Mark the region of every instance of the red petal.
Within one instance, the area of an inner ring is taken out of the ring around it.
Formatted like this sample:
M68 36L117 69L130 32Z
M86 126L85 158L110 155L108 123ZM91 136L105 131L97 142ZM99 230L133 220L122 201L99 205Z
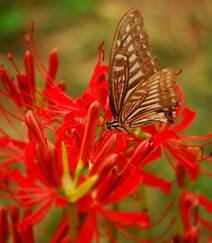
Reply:
M101 148L101 149L96 158L96 162L94 163L101 163L102 159L103 160L114 152L116 148L117 140L117 136L116 134L112 134L107 140Z
M192 213L192 209L198 206L198 201L197 197L194 193L188 192L184 192L181 194L180 201L180 205L181 217L182 221L185 231L189 230L191 227Z
M134 150L134 152L132 157L129 163L130 164L138 165L143 163L141 162L145 161L143 160L145 159L150 155L151 151L151 149L153 149L154 144L152 144L149 140L145 140L141 142Z
M212 232L212 222L210 222L210 221L203 218L204 217L199 216L198 219L199 222L206 228Z
M24 188L28 188L33 187L35 186L35 182L34 181L29 179L30 180L25 179L27 178L22 174L21 173L19 170L15 168L15 169L12 170L9 176L9 179L15 183L16 183L20 186Z
M147 125L143 127L142 128L141 130L152 135L153 136L154 136L158 133L156 128L154 124L149 124L151 125Z
M54 84L54 79L55 79L59 64L59 60L58 53L56 49L55 49L51 51L49 58L48 76L47 79L46 88L50 87L52 87L50 86Z
M210 138L212 138L212 133L210 134L208 134L200 136L196 136L182 135L180 137L185 140L194 140L192 141L206 140Z
M90 213L87 217L82 226L78 236L77 239L77 243L83 243L81 242L91 243L95 233L97 230L96 220L96 216L94 214Z
M33 171L32 170L34 166L33 166L35 159L36 152L35 149L35 145L34 141L32 141L27 144L26 145L25 150L24 159L26 166L29 171Z
M195 118L196 114L197 113L193 111L188 107L186 107L181 111L182 117L181 121L172 129L175 133L183 132L182 131L188 128Z
M206 243L212 243L212 235L210 235L208 239L208 242ZM211 231L212 231L212 230L211 229Z
M21 95L27 108L30 109L32 107L33 99L33 95L31 95L31 90L30 83L28 83L28 77L25 75L20 73L16 75L18 76L17 77L19 89L21 93Z
M119 211L110 210L101 208L100 210L108 220L113 222L118 223L121 225L126 226L138 225L142 228L146 228L149 227L149 217L148 213L139 213Z
M13 240L14 242L18 242L18 243L22 242L20 231L17 226L17 224L19 220L20 215L19 210L18 208L14 207L12 209L11 207L11 212L12 228L12 232ZM28 225L24 226L27 227L27 226Z
M179 150L173 147L168 144L166 144L167 147L170 152L175 159L187 169L190 175L191 180L194 180L198 174L199 173L199 169L198 164L194 163L193 158L189 159L185 157L188 157L186 156Z
M15 103L19 105L22 105L22 98L20 94L19 88L18 87L9 76L6 70L3 66L0 66L0 77L2 82L4 86L7 91L8 96L6 95L4 95L14 100Z
M167 194L171 192L172 187L171 183L170 183L164 179L160 177L154 175L147 172L142 171L144 172L142 172L143 176L143 182L149 186L155 187L160 189L161 190L165 193Z
M90 106L88 111L86 127L84 133L81 147L79 159L80 160L84 163L87 163L91 150L91 148L95 140L96 129L98 124L99 114L100 110L100 106L97 100L90 105Z
M141 172L140 168L136 167L135 167L130 171L128 171L128 175L126 178L124 175L124 178L121 183L119 183L117 187L115 187L109 195L102 203L103 205L114 203L121 200L122 199L133 193L138 187L141 183L143 179L143 175Z
M34 62L32 53L30 51L26 51L24 58L26 72L27 80L27 85L28 83L30 93L28 95L30 94L33 100L35 97L35 77Z
M51 101L63 107L63 108L67 108L67 111L69 111L73 109L74 108L76 109L73 101L70 96L69 96L61 90L58 86L55 86L51 88L45 90L45 93L49 99Z
M164 130L164 131L160 133L154 137L155 142L160 146L162 144L175 137L176 137L176 134L171 130Z
M0 241L1 243L5 243L7 242L8 230L8 226L7 211L4 207L0 206Z
M192 226L184 235L183 240L184 238L183 242L188 243L198 243L199 241L199 230L197 226Z
M52 243L56 243L60 242L63 237L68 233L68 217L69 216L65 215L57 227L52 237L50 242Z
M105 176L107 176L108 172L109 174L113 168L116 164L117 156L117 154L113 153L115 154L111 154L102 160L100 164L95 163L90 172L89 175L92 175L97 174L99 177L99 179L97 183L101 183L101 180L104 180Z
M36 116L32 111L28 111L25 116L26 125L27 125L29 132L30 139L31 139L38 143L41 147L46 149L47 147L47 143L46 138L44 132L44 130L40 122Z
M204 206L205 210L210 213L212 213L212 201L210 201L203 195L198 195L199 203L200 204L203 206Z
M162 156L161 149L160 147L153 147L151 150L151 151L145 159L143 160L142 165L145 165L150 163L153 162L158 159Z
M23 228L30 224L36 224L44 218L50 209L53 203L52 200L48 200L50 201L45 202L42 207L41 207L37 209L30 215L24 218L20 223L20 227L24 227Z
M92 167L90 173L91 175L95 174L99 174L103 167L108 166L104 163L103 162L107 160L107 158L111 157L112 154L114 158L114 152L116 148L117 139L117 135L115 134L113 134L113 135L109 137L105 143L104 143L99 152L97 155L95 162Z
M106 65L102 65L98 63L100 62L97 62L97 64L95 68L94 72L89 83L89 87L91 90L95 88L97 80L98 80L101 75L108 72L108 66Z
M33 229L33 225L28 225L27 227L21 230L22 240L24 242L30 243L34 243L35 242L34 239ZM25 208L24 211L24 217L25 217L31 213L31 209L29 208Z

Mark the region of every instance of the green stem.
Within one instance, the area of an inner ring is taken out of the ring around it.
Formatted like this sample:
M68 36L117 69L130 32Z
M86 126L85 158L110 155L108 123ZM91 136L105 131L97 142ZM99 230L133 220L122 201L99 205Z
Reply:
M78 233L79 220L78 215L76 204L73 203L72 205L71 203L68 209L69 226L69 231L71 238L71 243L77 242L76 241Z

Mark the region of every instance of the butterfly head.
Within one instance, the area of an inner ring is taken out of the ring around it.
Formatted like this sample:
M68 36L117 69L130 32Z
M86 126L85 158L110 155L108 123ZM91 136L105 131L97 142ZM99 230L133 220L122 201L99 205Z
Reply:
M115 120L111 122L109 121L107 121L106 124L107 129L111 130L113 128L119 127L119 125L117 121Z
M106 124L107 129L111 130L113 128L118 131L121 132L125 131L125 132L129 133L129 132L125 126L121 125L116 121L118 120L115 120L111 122L107 121Z
M108 121L106 121L106 125L107 129L111 130L112 126L110 122Z

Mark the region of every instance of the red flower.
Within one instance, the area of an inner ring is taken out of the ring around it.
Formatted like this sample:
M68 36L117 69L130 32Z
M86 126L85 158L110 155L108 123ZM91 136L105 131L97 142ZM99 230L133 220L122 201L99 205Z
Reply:
M176 123L172 124L168 124L164 125L160 124L157 126L152 125L142 128L163 150L169 163L175 170L177 174L178 182L182 184L182 178L179 176L182 175L182 171L185 170L189 175L191 180L194 180L199 173L202 172L207 173L200 167L201 161L209 158L203 154L203 148L211 143L212 134L201 136L191 136L183 135L182 132L190 126L194 119L196 114L193 110L192 112L188 106L179 110L177 118ZM201 141L201 144L192 144L190 143L195 141ZM172 155L173 159L171 159L170 154ZM175 159L176 163L172 160ZM180 169L180 175L178 172Z
M0 93L12 101L14 108L13 112L4 106L0 106L4 120L15 133L10 133L2 124L0 140L1 155L0 178L1 200L10 201L8 207L0 207L0 241L6 242L10 226L14 242L34 242L33 231L33 226L42 220L48 214L51 207L63 208L65 213L52 238L51 242L91 242L96 238L98 242L102 236L101 229L111 241L115 242L114 230L118 231L132 241L145 242L158 242L174 223L174 219L170 221L168 228L158 237L154 239L141 239L133 234L130 230L147 230L159 224L170 210L170 204L156 223L152 223L150 210L141 208L140 210L126 210L116 209L118 203L125 199L136 195L140 204L144 199L139 193L139 186L148 186L158 188L169 196L172 189L172 184L160 176L147 172L145 166L161 157L161 147L168 160L175 170L179 187L187 188L184 179L187 172L190 180L194 180L200 172L205 172L199 165L204 160L209 159L202 151L202 147L206 146L211 135L196 137L182 135L182 131L188 128L196 114L187 107L179 109L177 119L182 118L174 124L158 125L151 125L142 128L140 136L132 133L121 133L115 130L106 130L104 121L112 116L109 105L107 75L108 67L102 63L104 54L103 48L101 44L99 57L88 87L81 97L74 99L65 93L65 81L55 82L59 62L58 55L55 49L51 52L47 69L43 64L38 54L34 40L32 26L30 32L26 36L27 50L24 57L25 72L20 71L16 65L11 53L9 58L18 73L16 82L12 79L4 67L0 66L0 77L3 84ZM211 203L205 196L195 194L191 192L186 192L181 195L180 204L182 222L184 229L183 234L175 233L174 239L182 239L186 242L197 242L201 235L198 224L202 224L206 229L212 229L211 223L200 215L197 209L201 205L211 214ZM43 89L37 89L36 78L37 70L43 79ZM193 140L205 141L198 145L189 144ZM170 157L170 153L175 160L175 165Z
M80 122L76 121L74 126L68 127L61 125L58 135L58 141L65 141L67 149L69 166L71 168L71 175L74 186L70 180L69 187L67 180L64 188L66 195L72 203L77 200L78 212L87 215L85 221L79 234L79 242L83 239L92 239L95 234L98 239L99 233L98 225L101 224L107 235L113 239L112 234L105 224L109 221L111 225L121 232L128 235L131 239L132 236L126 233L123 227L142 229L150 227L149 212L128 212L108 210L104 207L118 202L135 192L141 183L145 183L149 185L158 187L164 191L169 192L171 188L170 184L164 180L141 170L142 163L149 160L153 159L152 155L153 153L155 158L155 144L148 140L141 141L134 149L129 152L128 151L132 145L132 139L131 135L125 134L119 134L103 130L96 139L96 131L99 119L100 105L96 100L89 108L85 126L79 126ZM61 227L53 238L55 242L61 240L68 228L68 220L66 215L58 227ZM72 150L77 147L81 149L75 149L75 154L73 157ZM76 130L84 129L83 136L81 132ZM74 192L70 192L68 188L73 188ZM128 159L129 153L134 155ZM81 138L79 141L78 133ZM67 138L67 132L69 135Z
M196 194L189 192L183 192L181 196L180 201L181 217L184 228L184 233L183 237L185 242L198 242L199 236L201 233L199 230L199 224L200 222L203 226L211 231L212 227L212 222L210 222L206 220L200 215L199 206L203 206L207 212L211 214L212 212L212 202L207 199L204 195Z

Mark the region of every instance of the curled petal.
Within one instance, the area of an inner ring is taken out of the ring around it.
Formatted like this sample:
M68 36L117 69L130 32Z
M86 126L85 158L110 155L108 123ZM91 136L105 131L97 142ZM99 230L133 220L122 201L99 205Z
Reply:
M61 242L61 240L64 236L65 235L68 233L68 215L66 214L62 219L54 233L52 237L50 242L52 243L56 243Z
M29 87L29 93L32 99L35 99L35 76L34 61L32 53L30 51L26 51L24 58L26 73L27 79L27 83Z
M105 159L105 158L113 153L114 153L115 149L116 149L117 139L117 134L113 134L113 135L109 137L107 141L106 141L101 149L98 154L96 158L96 162L94 163L99 164Z
M192 123L196 116L196 112L192 111L189 107L185 107L181 112L182 116L182 118L180 122L176 125L175 126L173 129L174 132L177 133L181 132L189 127L191 123Z
M106 205L107 204L115 203L128 196L135 192L138 187L141 183L143 179L143 176L139 167L133 167L132 169L128 171L128 176L124 178L121 182L117 183L116 187L111 190L111 191L107 198L103 201L102 200L102 204Z
M205 197L207 196L202 195L198 195L199 205L200 203L203 207L204 205L205 210L210 213L212 213L212 201L209 200Z
M100 106L98 102L96 101L94 102L93 102L89 108L88 113L86 126L83 137L81 148L80 152L79 161L83 161L81 162L85 164L89 161L88 160L91 150L91 148L95 140L96 129L97 127L100 109Z
M186 234L185 232L183 239L184 237L184 242L198 243L199 241L199 231L197 226L193 226L192 228L187 231L186 230Z
M194 193L188 192L183 192L180 198L180 203L181 217L182 221L185 231L187 231L191 229L192 223L191 225L192 215L192 209L197 208L198 206L198 198ZM196 214L192 216L196 218L197 218L197 214ZM196 219L195 220L196 222Z
M142 172L143 176L143 180L144 184L148 185L149 186L158 188L162 191L167 194L171 192L172 187L171 183L170 183L161 177L156 176L147 172L142 171L144 172Z
M79 243L84 242L91 243L94 236L95 232L97 232L97 229L96 218L95 214L90 213L85 220L77 238L77 241L75 242Z
M149 223L149 217L148 213L145 212L139 213L119 211L109 210L104 208L104 210L102 207L101 211L109 221L115 222L121 224L119 225L128 226L137 225L141 227L142 228L148 228L150 224Z
M49 200L44 203L43 204L40 208L36 209L34 212L27 216L19 223L20 227L21 227L25 228L27 225L31 225L36 224L42 220L46 215L49 211L53 203L52 200Z
M49 59L49 65L48 69L47 76L46 88L51 87L54 83L54 79L55 79L59 64L59 60L58 53L56 49L53 49L50 54Z
M29 133L32 139L42 146L43 148L47 148L47 144L45 134L44 136L44 131L41 126L40 122L38 120L31 111L28 111L26 114L26 123L28 127L29 131Z
M212 222L210 221L205 219L199 215L198 220L203 226L212 232Z

